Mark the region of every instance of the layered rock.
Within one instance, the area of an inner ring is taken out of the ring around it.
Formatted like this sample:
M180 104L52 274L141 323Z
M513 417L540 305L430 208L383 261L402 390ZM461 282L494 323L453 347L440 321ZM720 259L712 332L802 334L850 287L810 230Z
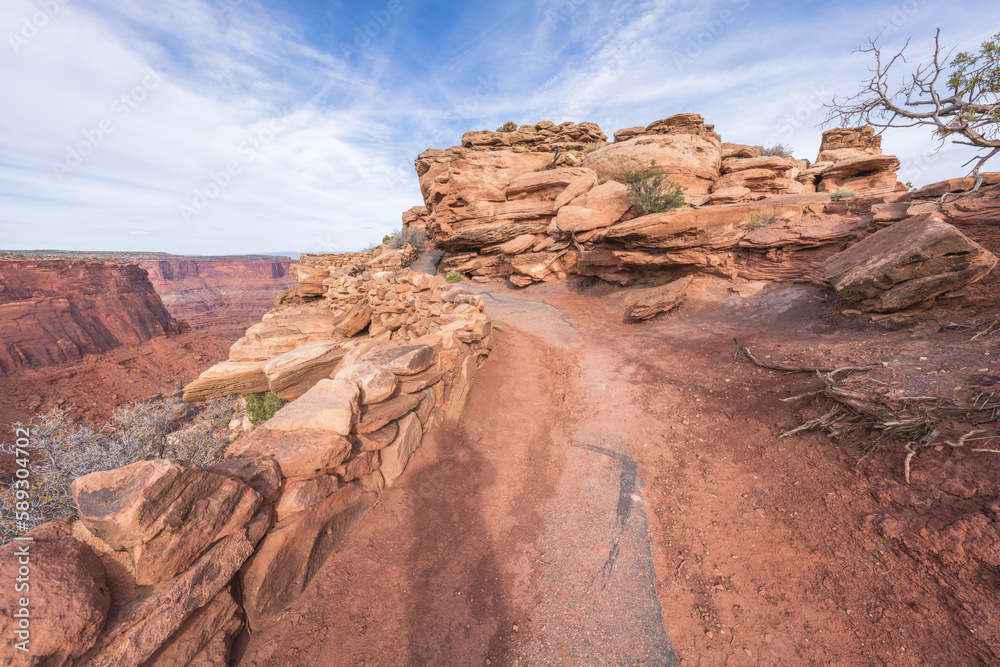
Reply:
M286 257L235 256L231 257L181 257L139 261L138 265L147 271L151 282L171 315L189 324L193 329L233 340L272 307L274 296L295 284L294 278L289 275L290 259Z
M842 299L861 308L882 312L897 311L975 282L981 279L995 267L997 258L936 215L926 214L896 223L869 236L843 252L829 258L825 264L827 278Z
M478 281L507 277L516 287L588 274L623 285L651 278L664 271L706 272L729 277L824 283L823 261L863 234L869 209L903 196L894 174L900 163L895 157L881 155L880 139L871 128L838 129L825 132L821 153L826 162L814 164L793 157L762 155L762 147L723 143L713 127L696 114L683 114L615 133L615 142L587 152L581 168L546 165L522 160L534 153L507 151L493 139L488 150L471 147L427 152L417 160L433 242L446 251L438 270L461 273ZM627 173L652 169L682 185L689 207L646 215L634 202L641 201L621 182ZM830 203L829 193L846 189L866 197L860 211L853 205Z
M288 607L300 594L349 529L410 464L430 429L460 420L477 370L492 346L492 328L481 297L436 277L397 267L413 253L381 251L362 255L307 257L301 265L324 270L323 293L313 294L311 271L296 272L308 288L286 296L266 319L282 333L233 345L233 354L256 357L247 361L226 360L187 387L186 397L195 401L223 392L250 392L269 388L293 399L264 424L239 437L225 453L226 460L204 469L180 460L141 461L121 469L94 473L75 480L72 486L80 520L48 524L35 531L32 545L45 559L38 564L40 592L32 594L32 613L60 619L57 626L31 635L37 658L23 664L86 665L227 665L232 640L245 625L257 631ZM349 337L336 333L339 323L362 302L371 310L372 326ZM16 620L16 602L10 591L0 597L8 621ZM3 561L16 568L15 556Z
M622 181L626 172L646 170L655 162L655 169L667 173L671 179L682 186L688 196L697 201L696 196L708 194L714 183L721 176L721 139L712 126L705 124L701 116L694 114L681 114L651 124L642 133L606 146L589 154L584 158L583 165L595 170L601 178Z
M167 311L144 270L133 264L124 263L74 260L1 260L0 265L0 374L10 374L26 368L41 368L55 364L77 361L87 354L103 353L122 346L139 344L157 337L182 332L182 326Z

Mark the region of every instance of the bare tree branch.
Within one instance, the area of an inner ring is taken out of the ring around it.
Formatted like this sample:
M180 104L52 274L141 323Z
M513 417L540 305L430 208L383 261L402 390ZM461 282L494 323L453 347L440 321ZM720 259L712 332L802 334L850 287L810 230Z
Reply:
M986 162L1000 153L1000 34L983 44L979 53L955 52L956 47L943 52L938 28L935 37L933 57L929 63L917 65L914 71L905 78L898 89L893 88L894 69L907 64L905 53L909 45L909 39L900 51L887 59L878 43L879 37L870 38L868 47L860 48L856 52L871 54L875 61L870 78L863 82L861 92L840 100L836 97L826 106L828 113L823 127L871 125L880 133L889 128L930 127L940 142L938 150L949 137L953 143L978 148L978 154L965 165L974 165L970 174L976 178L975 186L966 195L978 191L982 181L980 171Z

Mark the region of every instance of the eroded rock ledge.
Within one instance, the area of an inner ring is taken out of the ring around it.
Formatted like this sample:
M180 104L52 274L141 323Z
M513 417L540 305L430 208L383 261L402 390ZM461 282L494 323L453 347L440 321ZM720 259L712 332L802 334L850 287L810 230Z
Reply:
M230 643L243 628L259 629L294 602L346 533L387 487L403 474L426 433L445 424L458 425L475 375L492 348L492 325L480 297L437 277L405 268L417 256L414 247L394 251L341 255L306 255L294 269L298 285L278 298L276 307L232 347L230 359L213 367L185 389L185 400L270 391L292 400L269 420L239 437L226 452L225 461L205 469L179 460L142 461L123 468L84 476L72 483L80 519L52 522L30 532L32 553L45 553L38 572L40 590L32 596L32 614L40 620L32 625L32 653L28 661L9 644L0 651L7 664L86 665L227 665ZM0 594L0 631L12 637L17 596L12 588ZM25 543L14 542L0 548L0 569L17 568L15 550Z

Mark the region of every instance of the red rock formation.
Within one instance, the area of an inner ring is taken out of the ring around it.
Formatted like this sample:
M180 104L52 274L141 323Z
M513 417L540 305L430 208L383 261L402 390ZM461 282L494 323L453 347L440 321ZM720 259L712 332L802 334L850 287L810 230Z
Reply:
M5 375L26 368L42 368L50 365L79 360L86 354L103 353L124 345L138 344L169 333L181 333L181 326L167 311L144 270L133 264L74 260L0 260L0 374Z
M178 257L138 262L139 266L148 271L150 280L173 316L190 324L193 329L232 340L239 338L247 327L259 321L262 315L273 307L273 300L276 295L297 283L289 274L290 259L285 258L268 259L257 257L198 258Z

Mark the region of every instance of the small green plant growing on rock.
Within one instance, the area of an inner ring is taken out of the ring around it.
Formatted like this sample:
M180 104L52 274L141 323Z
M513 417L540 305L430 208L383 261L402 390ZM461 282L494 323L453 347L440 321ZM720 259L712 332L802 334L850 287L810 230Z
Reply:
M760 156L793 157L792 148L782 144L778 144L773 146L761 149L759 153Z
M499 132L508 133L515 132L518 128L517 124L512 121L509 121L495 131Z
M852 198L857 196L856 192L845 189L841 189L831 194L831 201L841 201Z
M648 169L627 171L622 181L629 191L628 197L630 202L642 210L645 215L683 207L685 203L683 189L680 185L669 179L666 173L656 170L656 164L654 159Z
M446 282L451 283L456 283L464 281L464 276L460 273L452 271L454 272L448 272L445 278Z
M243 396L246 403L246 412L252 424L256 426L272 418L276 412L288 403L271 392L265 393L254 394Z
M748 230L754 230L766 227L776 223L781 219L777 211L773 209L767 210L752 214L749 219L746 226Z

